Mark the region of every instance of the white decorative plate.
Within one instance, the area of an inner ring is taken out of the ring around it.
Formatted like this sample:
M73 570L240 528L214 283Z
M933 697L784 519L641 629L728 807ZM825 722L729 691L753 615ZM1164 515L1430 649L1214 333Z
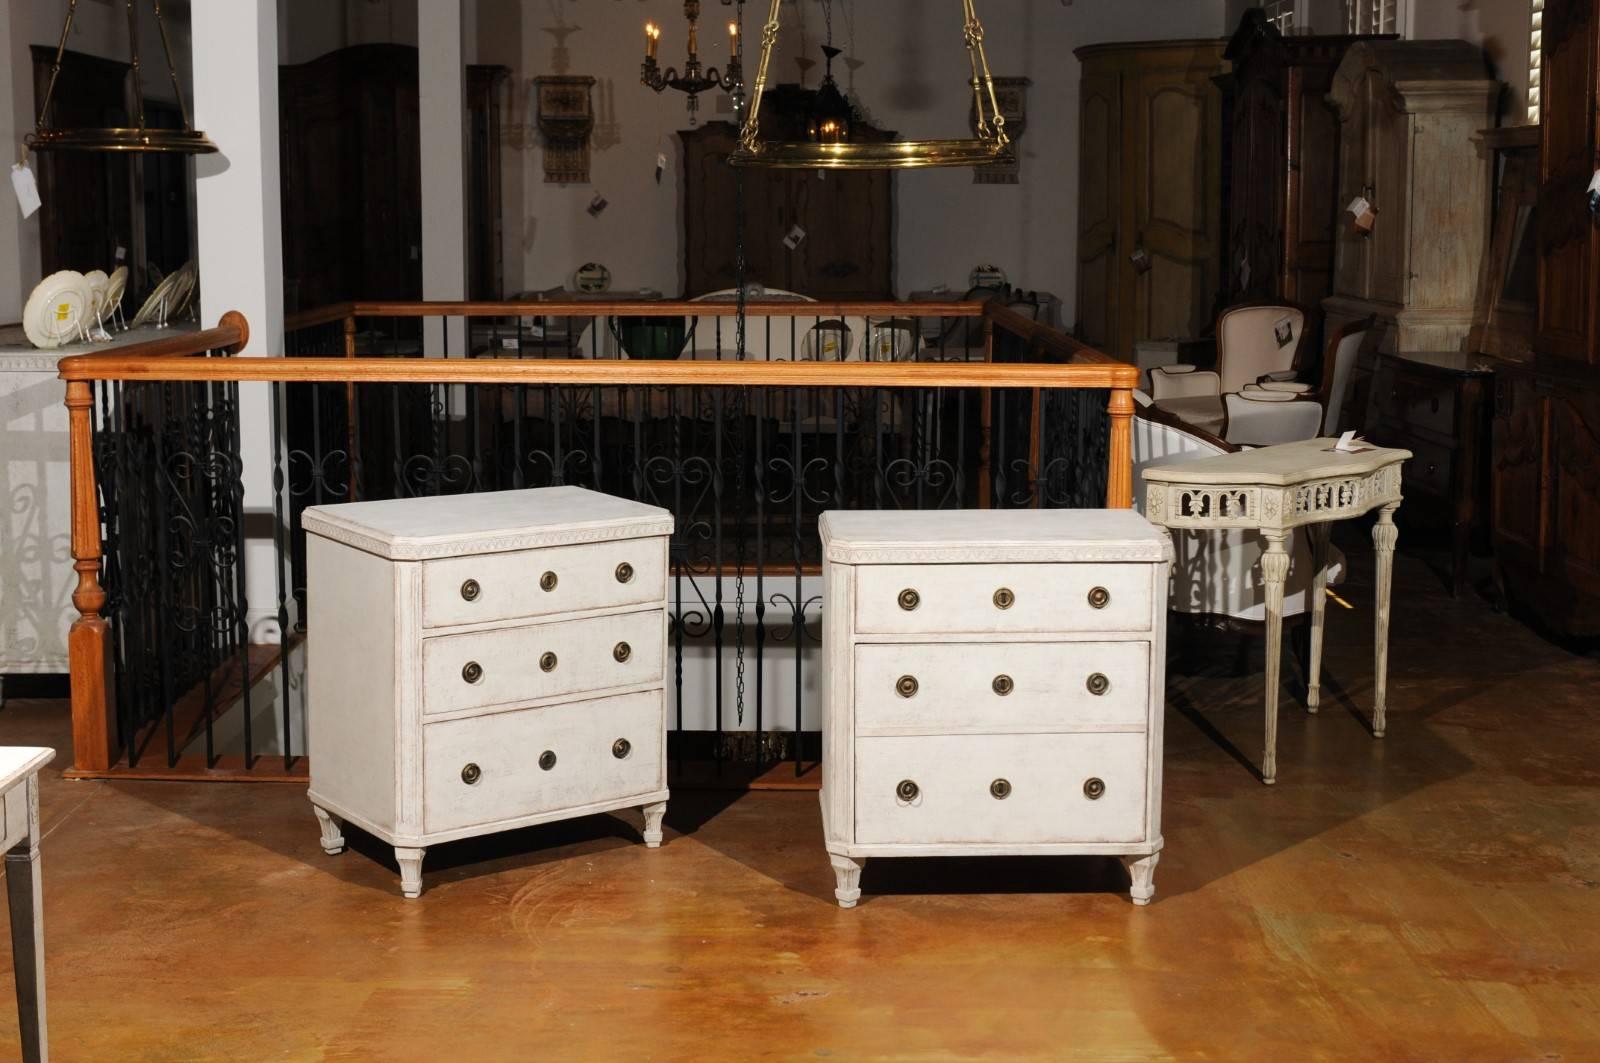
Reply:
M24 309L23 324L25 335L37 348L50 349L78 341L91 315L91 298L83 275L73 270L63 270L45 278L32 292Z
M166 308L166 316L171 317L171 305L181 271L175 271L166 275L153 289L130 323L132 327L138 327L161 320L163 304Z
M91 298L90 309L90 316L103 315L107 309L106 298L109 286L109 277L104 271L96 269L83 275Z
M109 277L105 300L104 313L108 314L120 304L125 291L129 271L126 265L116 267Z

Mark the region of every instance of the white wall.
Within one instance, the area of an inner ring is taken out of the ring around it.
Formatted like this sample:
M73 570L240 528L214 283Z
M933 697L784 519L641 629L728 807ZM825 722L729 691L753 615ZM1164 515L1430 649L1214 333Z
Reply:
M660 63L681 67L686 41L678 0L479 0L479 62L512 66L515 86L505 145L506 269L508 291L561 286L584 261L601 261L612 270L614 289L654 287L673 295L682 289L676 131L687 124L684 97L671 90L658 96L637 83L646 19L664 26ZM942 283L961 290L973 265L992 262L1006 270L1013 282L1061 294L1070 322L1074 294L1079 63L1070 53L1078 46L1106 41L1219 36L1224 32L1224 0L982 0L977 7L987 29L987 53L995 75L1030 77L1028 131L1021 141L1023 176L1019 186L978 186L966 169L899 174L895 285L901 293ZM970 100L958 5L952 0L834 0L835 42L846 50L836 74L876 123L912 138L966 136ZM596 132L591 185L546 185L528 90L530 78L550 72L595 75ZM814 86L820 76L821 7L815 0L784 2L785 46L774 60L774 80L797 81L799 55L819 59L806 80ZM726 8L707 2L701 32L703 61L722 66L727 56ZM765 4L751 1L746 8L746 37L754 43ZM672 160L660 186L653 179L658 149ZM598 219L585 210L596 191L611 204ZM717 119L718 93L702 100L702 119ZM753 77L755 54L751 48L747 68Z
M58 46L66 5L42 0L6 0L0 19L0 54L6 60L6 87L0 90L0 143L7 145L6 174L20 151L23 136L34 129L38 102L34 93L31 45ZM27 295L41 278L39 213L23 221L8 185L0 193L7 218L0 226L0 322L18 321ZM130 58L126 9L122 4L79 3L67 46L68 50L124 62ZM167 70L159 31L147 5L138 8L142 84L146 98L172 101L175 96ZM192 103L189 24L186 15L169 7L163 12L184 97Z

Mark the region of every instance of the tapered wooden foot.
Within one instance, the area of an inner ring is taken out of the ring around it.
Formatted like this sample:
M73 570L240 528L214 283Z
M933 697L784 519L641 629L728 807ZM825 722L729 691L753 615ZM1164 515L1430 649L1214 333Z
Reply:
M642 833L643 839L648 848L659 848L663 840L662 823L667 806L667 802L663 801L654 804L643 806L644 826Z
M394 851L401 874L401 886L403 895L410 900L420 896L422 889L422 877L421 872L425 849L421 848L411 848L395 847Z
M855 907L861 895L859 883L865 860L856 860L842 856L830 854L830 861L836 874L836 898L840 906L847 909Z
M327 855L337 855L343 851L346 844L342 832L343 821L314 803L313 808L320 827L322 848Z
M1124 856L1122 860L1130 875L1130 896L1135 905L1144 906L1149 904L1154 894L1153 877L1159 858L1159 852L1144 857Z
M1393 561L1398 534L1392 518L1397 504L1382 507L1372 531L1376 562L1376 602L1374 632L1374 701L1373 734L1375 738L1382 738L1386 730L1386 711L1388 648Z

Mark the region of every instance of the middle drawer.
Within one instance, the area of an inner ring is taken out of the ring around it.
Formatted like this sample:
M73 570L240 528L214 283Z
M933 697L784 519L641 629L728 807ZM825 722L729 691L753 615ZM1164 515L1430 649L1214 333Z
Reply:
M1149 683L1149 644L1144 642L1076 643L898 644L859 645L855 651L856 732L860 733L940 733L1069 730L1077 728L1145 730Z
M665 615L660 608L641 612L556 623L544 623L426 639L423 644L423 709L427 715L520 702L658 681L662 676Z

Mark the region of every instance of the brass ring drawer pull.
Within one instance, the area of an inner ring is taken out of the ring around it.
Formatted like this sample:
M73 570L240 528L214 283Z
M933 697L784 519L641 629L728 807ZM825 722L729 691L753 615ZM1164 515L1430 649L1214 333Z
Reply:
M1111 597L1110 592L1104 587L1097 586L1091 589L1087 596L1088 605L1096 609L1103 609L1110 603Z
M556 588L558 583L558 575L553 571L545 571L540 578L539 585L543 591L550 592Z
M557 655L553 652L547 651L541 655L539 662L541 670L547 673L552 672L557 667L558 661Z
M468 763L462 769L460 774L463 782L468 785L475 785L481 778L481 770L478 764L474 763Z
M462 598L468 602L473 602L477 600L481 593L481 587L478 581L474 579L468 579L461 584L460 593Z
M1010 588L1002 587L994 591L993 602L998 609L1005 610L1010 608L1015 602L1015 594Z
M992 688L995 694L1002 696L1007 696L1014 690L1014 683L1012 679L1009 675L1001 674L994 677L992 684Z
M542 753L538 759L538 764L541 769L545 771L549 771L553 769L557 762L557 756L552 750L547 750Z
M903 698L912 698L918 693L919 687L918 680L912 675L903 675L896 681L895 688L898 695Z
M1001 778L997 778L990 785L989 790L992 796L998 800L1003 800L1007 798L1012 791L1012 787L1008 780Z
M1105 793L1105 784L1099 777L1091 777L1084 782L1083 791L1086 797L1091 800L1097 800Z
M1107 693L1110 687L1110 681L1106 675L1097 672L1092 674L1087 678L1086 687L1089 693L1096 696L1101 696Z
M908 588L902 590L898 596L898 604L901 609L907 611L913 611L920 605L920 594L914 589Z
M624 759L628 757L631 751L631 743L625 738L619 738L613 743L612 750L612 755L617 759Z
M634 577L634 568L630 563L626 562L619 563L615 570L615 578L618 583L625 584L629 583Z
M904 802L910 802L915 800L921 792L918 785L914 780L906 779L899 782L896 787L895 792L898 799Z
M469 661L462 667L461 674L464 681L470 684L477 684L483 677L483 670L481 665L475 661Z
M613 650L613 656L616 661L620 663L625 663L631 658L631 646L625 641L621 641L616 644Z

